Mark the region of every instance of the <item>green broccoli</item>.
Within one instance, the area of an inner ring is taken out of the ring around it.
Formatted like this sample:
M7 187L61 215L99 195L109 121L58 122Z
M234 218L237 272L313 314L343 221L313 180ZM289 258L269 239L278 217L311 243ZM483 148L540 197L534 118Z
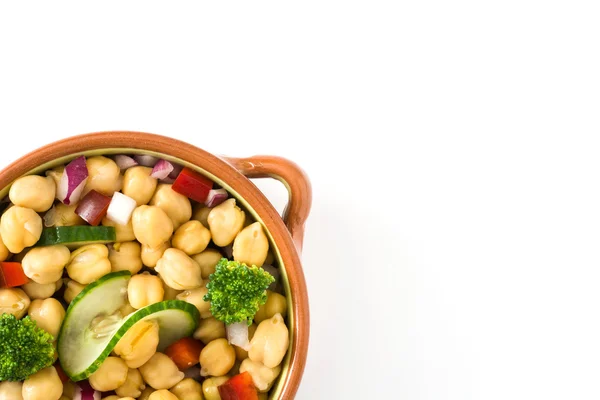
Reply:
M209 276L209 282L207 286L208 291L203 300L211 302L210 311L214 317L228 325L233 323L245 321L250 325L259 307L265 303L267 299L266 289L275 279L268 273L261 268L254 266L249 267L245 264L222 258L216 266L214 273Z
M35 322L28 316L20 320L16 319L14 315L5 313L0 316L0 381L23 381L31 375L46 367L51 366L54 362L54 348L52 344L54 337L42 329L37 326Z

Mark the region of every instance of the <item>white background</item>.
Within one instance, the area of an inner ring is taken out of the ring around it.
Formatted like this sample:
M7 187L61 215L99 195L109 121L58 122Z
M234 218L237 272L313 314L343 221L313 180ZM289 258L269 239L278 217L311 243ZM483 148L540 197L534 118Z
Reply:
M120 129L147 131L183 139L212 152L231 155L278 154L294 160L304 167L313 182L314 200L303 255L312 311L312 334L308 364L297 399L597 399L600 395L600 149L599 136L600 74L598 10L592 1L458 1L231 2L199 5L189 2L90 2L0 5L0 161L3 165L45 143L79 133ZM286 196L280 184L260 184L280 209Z

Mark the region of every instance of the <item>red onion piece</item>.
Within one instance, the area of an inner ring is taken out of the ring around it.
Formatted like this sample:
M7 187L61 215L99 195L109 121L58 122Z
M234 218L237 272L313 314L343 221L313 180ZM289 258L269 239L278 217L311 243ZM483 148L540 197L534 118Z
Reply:
M58 185L57 192L57 198L66 205L74 204L78 202L87 181L88 173L85 157L84 156L80 156L70 162L65 168Z
M250 349L250 345L248 337L249 336L248 325L245 321L234 323L226 326L227 336L228 340L230 344L235 345L247 351L251 350Z
M175 180L183 168L184 167L178 164L172 163L173 169L166 178L159 179L159 183L172 184L176 181Z
M131 157L126 155L114 155L114 160L118 167L122 170L124 170L138 165L137 161Z
M154 166L159 160L159 158L149 155L134 155L134 158L136 162L140 165L148 167L154 167Z
M75 384L75 391L73 396L73 400L101 400L101 392L94 390L87 381L80 381Z
M161 158L154 166L150 176L157 179L163 179L167 178L174 168L172 164L168 161Z
M205 205L210 208L214 207L220 204L225 201L228 197L228 192L224 189L211 189L208 194L207 198L205 202Z
M100 193L93 189L85 195L80 201L75 211L82 219L92 226L96 226L101 222L102 218L106 215L108 207L111 202L111 198Z

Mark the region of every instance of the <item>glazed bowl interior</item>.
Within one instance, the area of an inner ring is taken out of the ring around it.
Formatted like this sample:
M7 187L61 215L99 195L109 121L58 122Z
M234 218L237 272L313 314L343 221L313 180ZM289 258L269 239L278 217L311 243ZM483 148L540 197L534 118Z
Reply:
M163 153L135 148L103 148L86 151L76 152L39 165L22 175L42 174L47 170L66 163L75 158L82 155L88 157L102 155L127 154L143 154L152 155L190 168L208 177L225 189L233 196L240 207L257 221L261 223L269 239L269 244L275 258L281 274L281 278L287 302L287 312L286 323L289 329L290 335L290 343L294 343L294 311L292 293L285 264L278 246L272 234L261 217L251 205L241 196L226 182L219 177L185 160ZM290 368L291 351L289 349L282 363L282 371L273 386L270 392L270 399L280 399ZM10 184L0 190L0 198L5 198L8 194L10 188Z

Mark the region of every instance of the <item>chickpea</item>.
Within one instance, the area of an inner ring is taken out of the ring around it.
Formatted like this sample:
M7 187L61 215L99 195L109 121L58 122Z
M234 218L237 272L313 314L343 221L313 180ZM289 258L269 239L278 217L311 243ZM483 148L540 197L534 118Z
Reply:
M133 213L132 218L132 223L135 236L140 243L154 248L159 246L170 239L173 232L173 224L170 218L161 208L154 206L148 206L144 205L136 208Z
M267 319L271 318L277 314L281 314L284 319L287 314L287 301L284 295L267 290L267 299L266 303L260 306L257 312L254 317L254 322L259 323Z
M258 362L253 361L250 359L245 359L240 366L240 373L247 372L252 376L253 383L259 391L266 392L270 389L275 380L279 375L281 371L281 366L277 366L273 368L269 368Z
M193 209L192 220L196 220L201 222L204 227L209 228L208 221L208 216L212 208L207 207L202 204L197 204Z
M218 320L213 317L208 318L199 320L198 326L194 334L194 338L199 340L206 344L216 339L222 338L226 338L226 331L225 324Z
M121 397L120 397L116 395L113 395L103 398L103 400L121 400Z
M144 381L157 390L165 389L169 389L184 379L184 373L179 370L173 360L163 353L157 352L143 365L139 369L144 379Z
M78 204L70 205L66 205L62 203L58 203L48 210L44 216L44 224L46 227L63 226L69 226L84 225L86 222L75 212Z
M86 285L83 285L73 280L68 280L66 283L66 287L63 296L64 300L68 303L71 303L80 292L84 289Z
M238 206L237 208L235 199L231 198L222 203L211 210L208 216L208 220L213 242L218 246L223 247L232 243L238 233L242 230L245 219L245 213Z
M22 390L23 382L15 382L5 381L0 383L0 400L23 400L22 394Z
M159 390L154 392L150 395L149 400L179 400L179 398L175 395L169 391L162 389L164 390Z
M190 220L192 213L190 200L185 196L172 190L172 184L159 184L150 202L150 205L159 207L167 214L172 221L174 229L176 229L184 223Z
M114 161L104 156L95 156L87 159L86 162L88 173L88 179L82 195L84 195L90 191L93 190L108 196L112 196L115 192L120 190L123 182L120 176L120 169Z
M56 339L57 339L60 328L65 316L65 310L59 301L53 298L49 298L44 300L38 299L34 300L30 305L28 311L30 318L36 322L38 326L46 331Z
M51 297L62 285L62 280L59 279L58 281L51 283L45 284L41 284L31 281L21 286L21 287L30 298L31 299L45 299Z
M170 243L171 242L167 241L157 247L153 248L146 245L142 245L141 250L141 257L143 264L148 267L152 268L156 267L158 260L162 257L164 253L170 247Z
M70 400L72 400L75 395L75 391L76 389L74 383L69 380L67 380L67 381L63 383L63 396L65 396Z
M116 243L110 246L108 256L110 263L112 272L127 270L133 275L139 272L143 268L141 257L141 245L135 241L129 241L131 242Z
M258 326L253 338L250 343L249 357L252 361L259 362L270 368L273 368L279 365L283 359L288 349L289 343L289 331L280 313L261 322Z
M25 315L30 304L30 299L24 291L18 288L0 288L0 314L13 314L17 319L21 319Z
M152 198L157 186L157 179L150 176L152 171L152 168L141 166L136 166L126 170L124 175L122 193L136 200L138 206L147 204Z
M229 372L235 363L236 355L232 346L228 343L227 339L222 338L211 341L204 347L200 354L201 376L219 376L224 375Z
M161 279L164 291L164 296L163 300L174 300L179 294L183 292L184 291L174 289L169 286Z
M130 219L127 225L121 225L111 220L106 217L102 218L102 226L111 226L115 228L116 238L116 242L126 242L136 240L136 238L133 229L132 220Z
M248 351L247 351L240 347L233 345L234 349L236 353L236 357L238 361L242 361L248 358ZM256 324L252 323L248 328L248 339L251 341L257 328Z
M5 261L10 255L10 253L2 240L1 235L0 238L0 261Z
M145 386L147 387L143 390L141 396L136 400L149 400L151 394L155 392L155 390L151 387L149 386ZM182 398L181 400L183 400Z
M254 265L261 268L267 256L269 247L268 239L264 232L262 226L259 222L255 222L242 230L235 238L233 246L233 256L234 260L249 265Z
M120 313L122 317L125 317L132 313L136 311L136 308L135 308L131 305L129 301L128 301L119 309L119 313Z
M89 383L95 390L102 391L111 391L116 389L123 385L126 382L129 369L124 361L118 357L108 356L100 366L89 378Z
M147 272L143 273L144 274L134 275L130 280L128 286L128 295L129 301L134 308L139 309L151 304L163 301L164 295L164 291L161 280L159 277L152 275Z
M231 378L228 376L223 376L219 377L215 377L207 379L202 383L202 389L204 396L205 400L221 400L220 393L219 395L218 387L228 381Z
M223 257L223 256L218 250L209 248L198 254L193 255L192 258L200 265L203 279L208 279L211 274L215 272L215 268L218 263Z
M267 256L263 264L264 265L273 265L275 261L275 258L272 251L269 251L267 254Z
M205 287L200 287L195 289L185 291L176 296L176 299L180 300L185 301L192 304L197 308L200 313L201 318L208 318L212 316L210 309L210 302L205 301L203 298L208 292L208 289Z
M44 212L51 208L53 204L56 192L56 187L52 178L33 175L18 178L12 185L9 192L9 197L11 201L15 205L32 209L37 212Z
M185 223L178 228L174 234L172 241L173 247L180 249L190 256L204 251L208 245L211 239L210 231L206 228L198 221L193 220Z
M45 284L54 283L62 278L63 270L71 255L69 250L66 246L60 245L37 247L30 250L25 256L22 261L22 265L25 275L35 282L41 284Z
M62 395L63 389L63 385L55 368L51 366L43 369L28 377L23 383L22 392L23 400L58 400Z
M88 284L111 272L111 264L108 258L108 249L105 245L99 244L92 244L83 246L74 251L71 255L69 263L66 268L70 278L81 284Z
M167 285L177 290L182 290L198 288L202 285L201 268L195 261L179 249L170 248L165 251L163 255L157 263L155 269L160 275Z
M55 167L50 170L47 170L45 173L46 176L52 179L55 184L57 188L59 184L63 174L65 168L64 164L59 166Z
M0 233L3 243L11 253L15 254L20 252L26 247L33 246L40 238L42 231L42 219L33 209L17 206L12 206L1 215L0 222Z
M193 400L203 400L201 384L191 378L186 378L173 387L171 388L170 392L175 395L178 399Z
M115 391L118 396L125 397L129 397L136 398L140 396L145 386L143 379L140 372L136 369L131 369L131 367L128 371L127 376L125 383L116 389Z
M114 349L115 354L119 355L127 364L128 368L139 368L147 362L155 354L159 341L159 328L158 323L154 320L143 320L138 322L126 332L124 336L118 342Z

